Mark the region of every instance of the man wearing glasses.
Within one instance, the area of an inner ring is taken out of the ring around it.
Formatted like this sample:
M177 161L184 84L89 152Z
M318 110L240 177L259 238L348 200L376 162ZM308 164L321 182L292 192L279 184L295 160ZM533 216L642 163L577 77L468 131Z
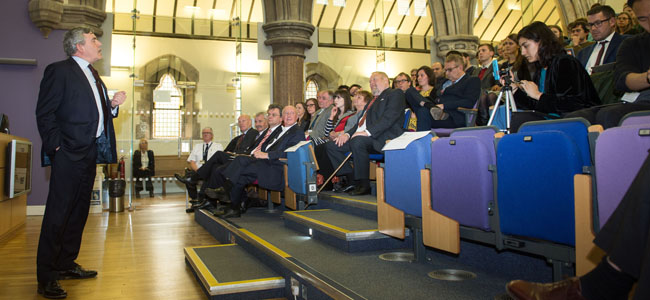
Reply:
M592 37L596 43L586 47L577 53L577 57L585 68L588 73L592 74L592 68L600 65L615 62L618 49L623 40L628 37L618 34L615 30L616 23L614 10L610 6L604 5L599 5L589 10L587 14L588 25L591 30Z

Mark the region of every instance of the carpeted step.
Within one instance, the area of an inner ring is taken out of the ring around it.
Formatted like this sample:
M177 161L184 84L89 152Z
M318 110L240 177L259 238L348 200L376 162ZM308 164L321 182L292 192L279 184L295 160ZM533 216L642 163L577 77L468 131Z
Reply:
M197 247L188 247L184 249L186 261L191 267L195 275L210 299L259 299L284 297L285 279L279 275L237 244L220 245Z
M408 239L405 241L393 238L378 232L377 221L331 209L319 209L317 210L289 211L285 211L283 215L285 226L311 236L335 247L348 252L368 251L398 249L406 248L410 246Z

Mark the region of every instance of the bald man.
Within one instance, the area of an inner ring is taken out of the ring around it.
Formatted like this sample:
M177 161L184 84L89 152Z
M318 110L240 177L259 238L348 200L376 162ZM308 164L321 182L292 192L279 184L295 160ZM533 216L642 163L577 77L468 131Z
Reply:
M297 124L298 115L294 106L286 106L282 111L282 126L278 126L262 143L251 152L251 156L238 156L224 169L222 173L226 180L223 184L225 195L230 197L231 203L231 208L225 210L220 216L223 218L240 217L241 213L241 205L242 201L245 197L245 187L257 180L259 186L266 189L273 190L282 190L284 181L283 170L285 164L279 161L280 158L286 158L286 149L297 144L305 139L304 131ZM272 105L269 109L269 115L279 113L279 108Z
M180 181L186 184L187 190L192 203L198 203L197 207L207 205L207 202L197 198L204 198L204 187L201 188L201 192L197 195L196 186L199 180L206 179L210 177L212 170L232 160L233 154L248 154L247 149L251 147L255 141L258 131L252 128L252 120L249 115L243 114L238 119L238 125L242 134L232 139L224 151L218 151L207 160L204 165L198 168L194 174L192 172L185 176L175 173L175 177ZM190 208L186 212L192 212L194 208Z

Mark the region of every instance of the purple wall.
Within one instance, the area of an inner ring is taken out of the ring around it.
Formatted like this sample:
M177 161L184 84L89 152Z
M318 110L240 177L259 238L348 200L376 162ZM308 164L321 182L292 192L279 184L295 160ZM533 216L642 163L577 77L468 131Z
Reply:
M41 168L40 163L41 140L37 130L35 115L35 110L40 83L45 67L52 62L65 59L62 42L65 31L57 30L52 31L47 39L43 37L39 30L31 21L28 14L28 0L19 1L15 0L6 1L0 1L0 58L28 58L37 60L37 66L9 65L0 65L0 87L3 92L0 98L0 112L9 115L11 134L27 138L33 143L33 166L32 191L28 196L27 205L43 205L46 201L49 182L49 168Z

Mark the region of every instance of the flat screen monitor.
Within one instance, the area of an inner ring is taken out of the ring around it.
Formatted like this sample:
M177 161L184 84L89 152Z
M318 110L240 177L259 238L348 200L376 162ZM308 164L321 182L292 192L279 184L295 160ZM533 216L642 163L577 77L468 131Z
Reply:
M8 197L13 198L20 195L25 194L31 191L32 150L32 143L15 139L8 143L7 151L5 182L5 189Z

